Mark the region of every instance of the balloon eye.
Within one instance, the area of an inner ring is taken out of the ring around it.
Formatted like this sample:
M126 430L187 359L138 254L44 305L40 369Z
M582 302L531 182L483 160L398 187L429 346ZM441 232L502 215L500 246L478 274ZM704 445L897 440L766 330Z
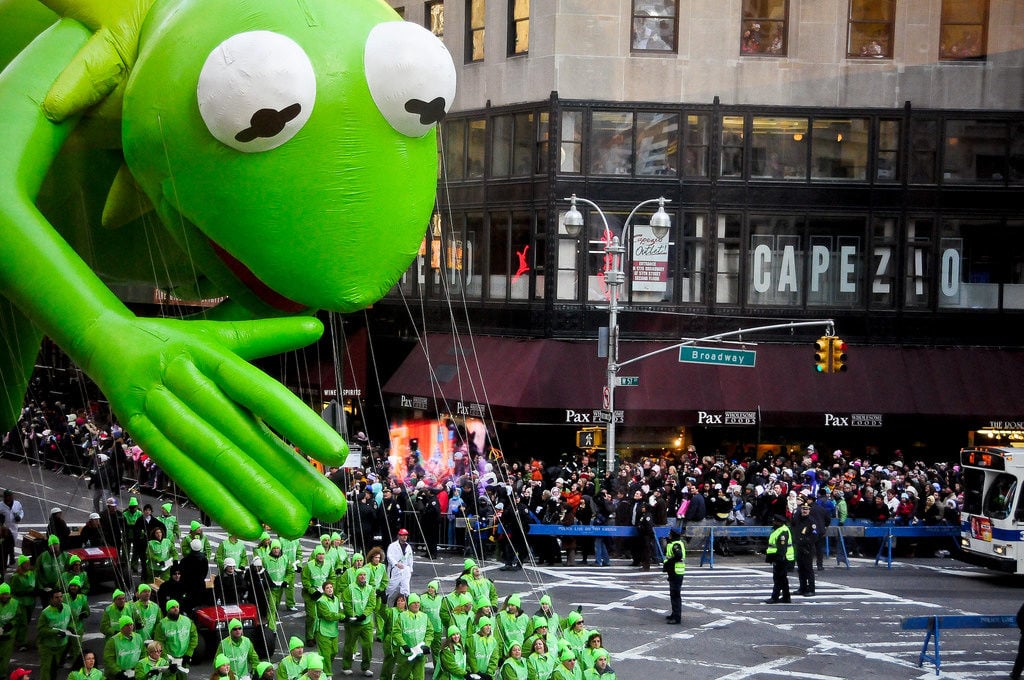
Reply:
M310 117L316 97L316 80L312 65L304 50L291 38L269 31L253 31L234 35L219 44L208 56L199 76L197 95L200 114L211 134L222 143L242 152L259 152L273 149L289 141L304 125Z
M377 108L395 130L410 137L421 137L442 120L452 104L455 94L455 67L450 55L441 41L428 30L412 22L396 21L379 24L372 29L367 39L364 57L367 84Z

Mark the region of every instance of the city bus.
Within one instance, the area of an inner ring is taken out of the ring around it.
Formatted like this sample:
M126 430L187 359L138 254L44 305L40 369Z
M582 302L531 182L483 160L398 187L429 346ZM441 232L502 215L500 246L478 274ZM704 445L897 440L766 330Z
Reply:
M960 456L964 497L961 513L960 551L957 557L962 561L1007 573L1024 574L1024 504L1019 493L1024 472L1024 448L983 446L963 449Z

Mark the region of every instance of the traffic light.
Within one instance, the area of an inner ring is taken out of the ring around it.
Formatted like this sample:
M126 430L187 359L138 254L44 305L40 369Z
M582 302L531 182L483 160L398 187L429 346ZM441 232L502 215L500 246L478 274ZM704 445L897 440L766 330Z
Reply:
M847 371L847 367L846 363L847 357L846 351L848 346L846 342L838 337L831 337L830 365L829 373L841 373Z
M822 373L829 373L830 365L829 357L832 337L828 336L822 336L815 343L816 348L815 353L815 367L817 372Z
M593 428L584 428L576 432L576 446L582 449L597 449L604 448L604 441L605 429L595 427Z

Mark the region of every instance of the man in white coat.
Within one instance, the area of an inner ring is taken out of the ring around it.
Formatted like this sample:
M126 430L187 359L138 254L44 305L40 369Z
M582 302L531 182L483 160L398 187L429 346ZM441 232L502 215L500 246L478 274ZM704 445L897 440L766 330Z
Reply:
M393 606L396 597L399 593L407 597L410 592L410 586L413 569L414 558L412 548L408 542L409 533L404 527L398 530L397 539L388 546L386 553L389 575L389 580L386 592L386 598L389 606Z

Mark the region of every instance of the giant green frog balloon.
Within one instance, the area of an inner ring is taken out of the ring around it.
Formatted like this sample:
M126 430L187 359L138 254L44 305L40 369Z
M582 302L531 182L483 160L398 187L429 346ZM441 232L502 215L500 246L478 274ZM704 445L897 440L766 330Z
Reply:
M339 464L348 452L345 442L287 389L249 364L250 360L305 346L320 336L323 327L310 313L319 309L347 312L363 308L384 295L413 260L430 217L436 183L436 127L455 97L454 65L440 41L423 28L403 21L380 0L43 0L53 14L28 0L0 0L0 58L14 57L0 76L0 325L5 344L0 354L0 429L14 424L43 334L52 338L98 384L128 431L192 498L231 533L255 537L265 521L286 536L301 535L311 516L334 520L345 512L344 496L292 447L329 464ZM141 318L129 311L104 282L155 280L179 295L227 298L203 320Z

